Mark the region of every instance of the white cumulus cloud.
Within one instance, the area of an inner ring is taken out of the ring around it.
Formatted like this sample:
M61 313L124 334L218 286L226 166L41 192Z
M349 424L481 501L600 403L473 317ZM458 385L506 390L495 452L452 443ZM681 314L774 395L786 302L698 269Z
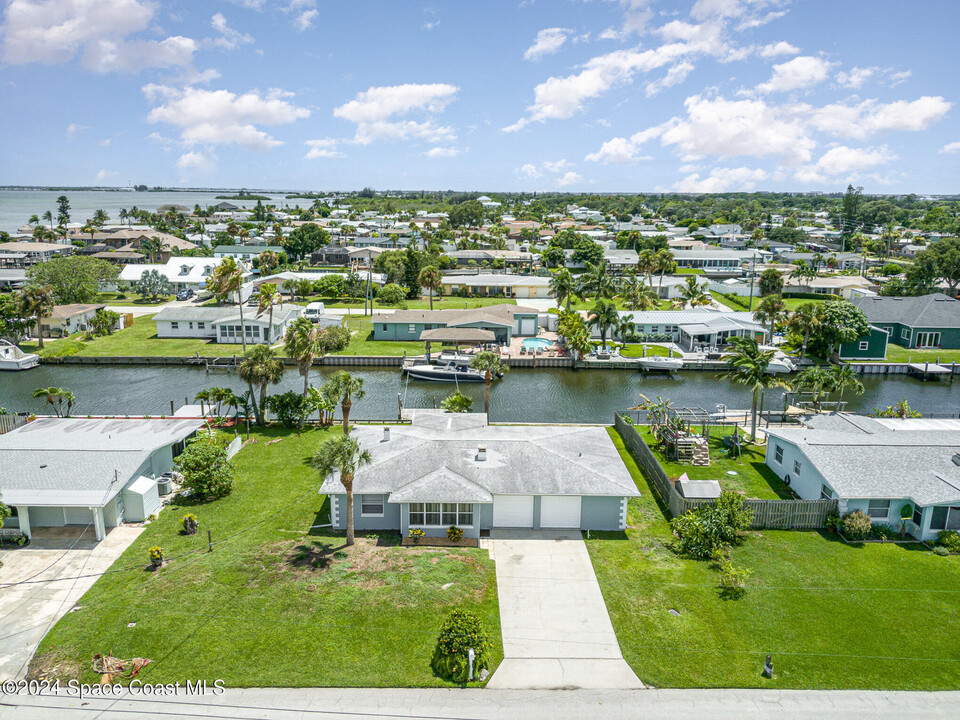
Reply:
M853 89L859 89L864 83L878 72L879 68L875 67L867 67L863 68L855 66L848 71L839 71L836 76L836 81L841 87Z
M310 28L319 15L319 11L315 9L311 9L301 12L294 20L294 27L300 31L304 31Z
M784 63L773 66L773 73L769 81L759 84L755 90L762 93L783 92L810 87L821 82L827 78L831 63L821 58L812 56L798 56Z
M194 151L190 151L181 155L177 162L177 167L182 170L192 169L207 172L215 168L216 164L216 157L211 152Z
M357 124L354 142L366 145L378 140L420 138L436 143L448 142L457 138L455 131L450 127L437 125L432 116L423 121L399 119L413 112L430 115L441 113L455 98L458 88L451 84L436 83L432 84L407 84L392 86L372 87L358 94L356 98L334 109L333 115Z
M556 186L560 188L568 187L580 183L582 180L582 176L574 171L568 171L556 180Z
M692 193L715 193L735 190L752 191L758 182L767 179L768 175L764 170L745 167L737 168L713 168L708 176L701 178L699 173L692 173L674 184L673 189L679 192Z
M233 49L242 44L249 44L254 42L254 38L250 35L236 30L228 25L225 16L221 13L217 13L211 17L211 26L221 35L213 41L216 46L226 49Z
M779 41L779 42L768 44L759 48L758 55L763 58L770 58L777 57L781 55L795 55L799 53L800 49L785 41Z
M432 148L425 153L425 155L431 158L449 158L458 156L461 152L458 148L438 146Z
M531 60L537 60L546 55L557 52L568 39L568 35L572 32L569 28L553 27L540 30L538 33L534 42L524 53L524 59Z
M329 159L345 157L344 153L338 150L339 140L335 138L326 138L309 140L304 143L310 148L304 156L305 159Z
M940 149L939 154L955 154L960 153L960 141L952 142L945 145Z

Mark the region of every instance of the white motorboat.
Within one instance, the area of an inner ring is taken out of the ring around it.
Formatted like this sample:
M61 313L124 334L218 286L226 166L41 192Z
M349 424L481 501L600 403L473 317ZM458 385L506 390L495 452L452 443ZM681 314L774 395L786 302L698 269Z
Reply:
M467 367L461 367L452 362L444 365L416 364L405 367L404 371L411 378L422 380L445 382L485 382L485 375L479 370Z
M684 364L682 359L662 356L649 356L638 359L641 369L649 371L673 371L681 369Z
M5 340L0 340L0 370L24 370L39 366L40 359L37 354L30 353L26 353L16 346Z
M475 356L469 354L447 350L440 353L437 359L437 365L445 365L453 363L459 367L469 367Z
M797 367L792 358L782 353L779 353L771 359L766 372L770 374L788 374L796 371Z

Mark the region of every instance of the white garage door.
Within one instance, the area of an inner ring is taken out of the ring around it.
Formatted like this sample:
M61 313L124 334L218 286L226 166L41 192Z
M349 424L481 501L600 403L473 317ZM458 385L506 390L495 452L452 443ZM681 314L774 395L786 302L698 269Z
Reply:
M533 528L533 520L534 500L533 496L501 495L495 495L494 500L493 527L502 527Z
M580 528L581 514L581 498L577 496L541 496L540 527L545 528Z
M535 334L535 330L536 322L534 318L521 318L520 323L520 336L531 336Z

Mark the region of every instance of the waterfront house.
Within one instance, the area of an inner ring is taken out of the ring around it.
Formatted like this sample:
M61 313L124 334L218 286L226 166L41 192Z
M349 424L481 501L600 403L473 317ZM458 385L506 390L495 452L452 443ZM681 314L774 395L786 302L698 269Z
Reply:
M209 339L215 342L241 344L245 333L247 344L278 343L283 337L289 324L304 312L303 306L288 303L274 306L272 317L272 331L270 324L271 317L269 311L258 316L255 307L246 309L243 314L243 322L241 326L240 309L237 305L226 305L218 307L186 306L168 306L161 309L154 317L158 338L188 338Z
M73 255L74 249L72 245L23 241L0 244L0 267L17 268L25 268L58 257L67 257Z
M472 328L492 331L498 343L509 344L514 336L536 336L539 330L538 313L536 309L515 305L503 304L471 309L415 310L400 310L390 313L377 313L372 316L374 340L403 341L416 341L421 339L421 334L425 331L450 328Z
M701 269L707 274L732 274L739 275L744 267L752 262L761 262L773 254L755 249L747 250L734 250L712 249L708 247L703 249L691 250L674 250L673 252L678 268Z
M0 485L3 501L15 514L5 521L5 528L18 528L29 537L35 527L79 526L78 532L85 526L93 526L97 540L102 540L108 528L124 522L140 522L159 510L160 505L156 477L173 469L173 460L183 449L185 440L202 425L196 420L156 420L53 418L40 418L0 436Z
M54 306L47 316L40 318L40 330L43 337L50 338L61 338L76 332L83 332L88 330L95 315L98 310L105 308L105 304L68 304Z
M465 537L477 538L495 528L624 530L628 499L640 494L604 427L537 425L489 426L486 414L416 410L411 424L390 426L356 425L350 431L364 449L371 451L373 463L358 470L353 482L355 526L357 530L398 530L406 537L414 527L433 537L444 537L451 524L463 529ZM346 493L337 475L327 478L318 492L329 495L332 527L340 531L346 528Z
M549 278L524 275L498 274L458 275L452 274L443 276L442 280L443 294L448 295L458 294L464 290L472 296L489 297L522 298L550 298Z
M896 419L870 418L849 414L832 414L811 416L802 428L769 428L765 463L803 499L838 499L840 514L861 510L876 523L888 524L900 530L901 508L910 507L904 530L918 539L931 540L943 529L960 530L960 420Z
M693 351L699 347L723 347L734 337L751 337L762 343L767 339L767 329L755 320L751 312L727 312L706 308L696 308L673 311L619 311L620 318L632 320L636 326L635 335L650 341L674 342L687 351ZM594 337L599 337L599 329L591 325L591 331Z
M851 302L864 312L869 322L885 331L891 342L906 348L926 349L943 348L960 349L960 302L942 293L934 293L923 296L915 297L902 297L884 296L852 298Z

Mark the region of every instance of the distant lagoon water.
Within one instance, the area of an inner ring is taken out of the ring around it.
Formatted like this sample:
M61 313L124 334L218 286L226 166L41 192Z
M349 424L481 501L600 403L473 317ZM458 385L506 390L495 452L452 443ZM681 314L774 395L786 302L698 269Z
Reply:
M134 206L151 212L165 204L178 204L192 209L198 203L202 208L222 201L216 199L216 195L232 195L231 191L173 191L151 192L117 191L75 191L1 190L0 195L0 230L12 233L27 223L31 215L42 216L47 209L57 216L57 199L61 194L69 197L71 208L71 221L82 222L91 217L97 209L103 209L113 221L119 221L119 211L123 208L128 210ZM288 200L285 193L257 193L271 198L271 202L279 207L309 206L311 201L303 198ZM241 201L232 201L239 206Z

